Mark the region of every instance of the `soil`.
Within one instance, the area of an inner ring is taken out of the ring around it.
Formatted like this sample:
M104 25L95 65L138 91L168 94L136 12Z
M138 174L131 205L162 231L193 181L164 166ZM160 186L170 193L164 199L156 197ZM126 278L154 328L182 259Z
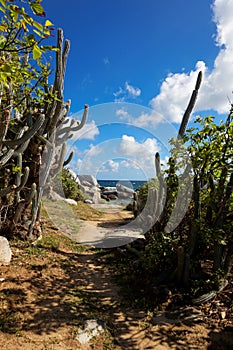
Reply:
M187 316L182 318L180 313L163 311L151 313L129 306L121 295L119 286L113 281L111 269L102 263L102 255L95 249L83 246L70 240L59 230L50 223L48 219L43 218L43 238L35 246L21 241L15 241L11 243L13 257L9 266L0 266L0 345L2 350L33 350L37 349L46 350L104 349L161 350L173 349L182 350L190 349L205 350L225 350L233 348L233 325L228 316L228 312L221 303L221 299L214 301L221 306L210 314L210 304L200 307L190 307L182 312ZM107 326L106 331L92 339L88 344L83 345L78 342L77 337L78 331L84 324L85 320L94 318L103 320ZM121 225L132 218L131 213L126 211L106 211L100 216L88 221L93 225L102 225L106 227ZM232 295L231 284L228 288L228 298Z

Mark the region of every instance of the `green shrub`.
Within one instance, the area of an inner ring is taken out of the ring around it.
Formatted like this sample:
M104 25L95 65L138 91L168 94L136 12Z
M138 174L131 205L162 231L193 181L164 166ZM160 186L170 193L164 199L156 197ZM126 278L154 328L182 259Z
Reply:
M82 201L83 197L78 185L74 179L73 178L69 171L69 169L63 168L61 174L57 175L53 182L53 190L58 193L58 194L63 195L67 198L69 198L73 199L77 201Z

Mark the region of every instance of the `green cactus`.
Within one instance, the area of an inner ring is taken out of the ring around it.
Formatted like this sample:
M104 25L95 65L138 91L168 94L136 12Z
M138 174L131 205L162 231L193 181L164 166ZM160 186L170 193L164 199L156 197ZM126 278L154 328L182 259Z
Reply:
M74 155L74 154L73 150L72 153L71 151L67 159L67 161L66 159L63 163L63 167L64 167L70 163Z
M19 170L16 174L16 176L15 183L18 188L21 184L22 168L22 155L20 152L17 158L17 166L19 169ZM15 197L15 201L17 204L20 200L20 191L16 191Z
M196 82L195 89L194 89L192 94L188 105L183 117L179 130L177 138L179 139L183 137L188 123L189 118L194 107L197 97L199 89L201 84L202 78L202 72L201 70L198 74L198 76Z
M30 139L35 135L42 125L45 119L45 118L44 114L40 114L33 125L20 139L14 140L8 140L4 141L4 145L8 146L9 147L19 146Z

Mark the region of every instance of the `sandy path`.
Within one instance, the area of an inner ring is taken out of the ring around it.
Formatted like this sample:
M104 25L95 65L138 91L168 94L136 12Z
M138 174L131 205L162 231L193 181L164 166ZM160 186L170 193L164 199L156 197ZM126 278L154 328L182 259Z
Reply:
M103 212L103 215L100 219L92 221L80 220L80 229L77 234L71 236L80 243L89 245L93 246L97 248L111 248L121 246L129 243L133 241L138 238L142 238L143 237L141 228L134 227L130 224L133 222L133 214L130 212L122 209L121 207L112 205L99 205L94 207Z

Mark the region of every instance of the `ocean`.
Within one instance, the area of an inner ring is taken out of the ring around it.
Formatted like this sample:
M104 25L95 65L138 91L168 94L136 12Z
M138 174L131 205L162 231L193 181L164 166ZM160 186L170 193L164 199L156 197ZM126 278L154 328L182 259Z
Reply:
M134 190L138 189L141 185L142 185L147 181L139 180L99 180L97 179L98 184L102 187L108 187L115 188L118 183L123 185L124 186L128 187Z

